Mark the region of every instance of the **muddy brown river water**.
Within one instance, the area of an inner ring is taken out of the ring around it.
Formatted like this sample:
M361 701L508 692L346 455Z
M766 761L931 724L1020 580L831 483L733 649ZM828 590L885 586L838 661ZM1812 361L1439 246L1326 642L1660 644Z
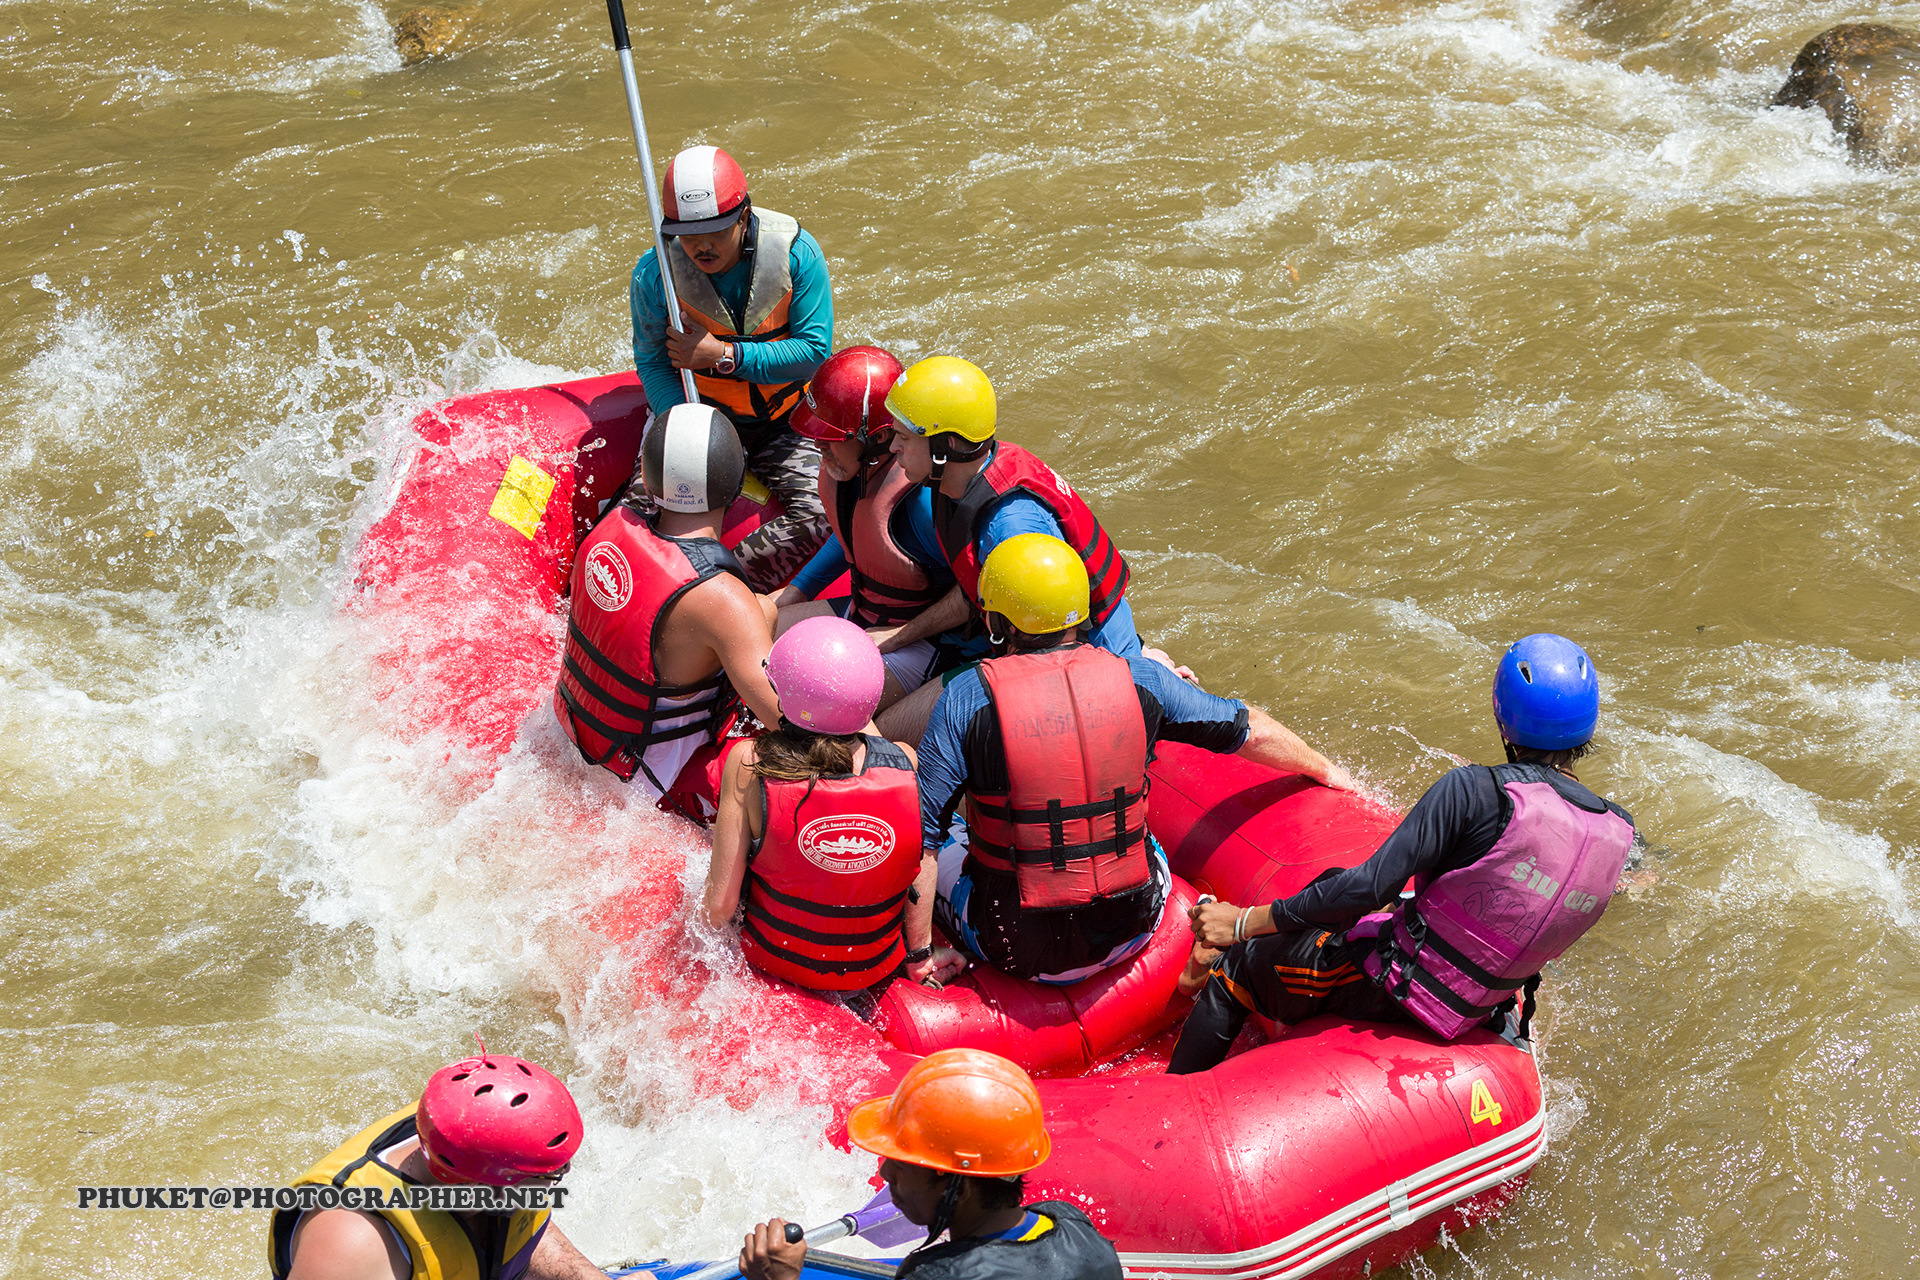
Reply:
M1139 625L1221 690L1261 702L1401 805L1459 757L1492 755L1487 682L1508 640L1549 628L1583 640L1605 676L1600 751L1583 775L1635 813L1649 846L1630 892L1549 976L1542 1047L1554 1145L1510 1215L1413 1268L1454 1277L1883 1277L1920 1270L1920 596L1919 175L1850 167L1823 117L1765 106L1803 40L1843 18L1920 27L1920 11L1706 0L1570 8L1521 0L672 1L635 10L635 51L659 160L693 141L724 145L748 168L760 203L797 215L824 245L836 285L837 341L971 357L997 382L1003 430L1075 477L1133 560ZM560 815L601 793L522 752L478 789L432 740L393 732L371 713L332 603L409 447L408 416L440 395L627 368L626 275L648 232L602 8L490 0L480 46L454 60L402 69L377 4L6 0L0 18L0 1048L7 1070L0 1270L15 1276L259 1273L263 1214L74 1212L76 1183L280 1183L462 1050L473 1027L570 1075L591 1126L563 1224L595 1259L716 1254L767 1211L818 1220L859 1202L866 1167L818 1145L822 1115L769 1096L752 1113L686 1100L699 1022L739 999L737 959L679 1005L621 1002L633 976L578 933L621 873L568 848ZM687 862L668 890L698 883L700 844L648 813L607 818L621 836Z

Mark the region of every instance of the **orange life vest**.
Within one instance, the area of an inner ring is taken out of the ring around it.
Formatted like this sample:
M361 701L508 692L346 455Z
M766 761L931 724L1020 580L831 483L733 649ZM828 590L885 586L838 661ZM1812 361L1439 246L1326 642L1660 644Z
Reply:
M859 774L820 777L812 781L762 780L766 830L748 865L742 945L747 959L755 968L803 987L820 990L859 990L897 973L905 958L903 930L906 895L920 868L922 847L918 790L912 763L899 747L884 738L867 735L865 760Z
M818 488L829 523L851 566L852 595L850 617L865 628L907 622L945 594L947 586L933 583L925 568L902 548L892 532L892 521L904 501L916 496L919 486L908 479L898 461L888 454L853 482L840 483L823 468L819 475Z
M986 661L979 667L999 728L1010 787L1006 793L985 792L970 781L966 795L969 854L986 868L1016 877L1022 909L1063 911L1149 887L1152 876L1146 849L1148 735L1136 688L1126 660L1088 645L1073 645L1038 653L1014 654Z
M770 210L755 209L747 243L753 268L745 309L736 316L722 300L710 276L693 262L675 237L666 242L677 296L695 322L723 341L746 343L778 340L790 335L789 312L793 291L790 250L801 229L796 219ZM781 384L754 384L737 375L722 375L710 369L693 371L702 402L722 409L737 426L750 431L782 422L801 399L807 379Z

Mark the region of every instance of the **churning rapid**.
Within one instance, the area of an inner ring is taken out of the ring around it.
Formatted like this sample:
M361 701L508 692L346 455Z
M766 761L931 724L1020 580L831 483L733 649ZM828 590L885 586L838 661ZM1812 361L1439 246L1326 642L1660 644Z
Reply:
M970 357L1001 389L1001 427L1084 487L1132 561L1139 627L1217 690L1262 703L1400 805L1456 759L1496 752L1485 689L1504 645L1531 630L1578 637L1605 675L1600 751L1581 771L1635 814L1651 847L1599 929L1548 974L1542 1048L1554 1145L1510 1215L1415 1268L1476 1277L1893 1276L1920 1266L1920 664L1920 320L1920 175L1852 166L1822 115L1765 106L1804 40L1852 11L1788 4L1366 0L799 0L777 5L681 0L635 12L634 49L659 157L707 141L742 159L764 204L799 216L829 257L841 344ZM0 3L0 670L7 1173L0 1265L10 1276L259 1270L263 1213L77 1213L76 1184L281 1184L484 1034L570 1078L589 1122L564 1229L596 1261L719 1254L768 1213L818 1220L860 1203L870 1165L820 1142L835 1063L796 1058L737 1024L747 989L738 952L692 925L706 844L577 763L543 712L493 777L423 730L341 611L354 541L382 511L412 447L410 414L445 394L630 368L625 280L648 231L602 7L490 0L473 50L404 69L376 3ZM651 912L638 946L609 950L595 919L637 899ZM700 1086L717 1072L763 1083L749 1112ZM1920 27L1920 4L1872 16Z

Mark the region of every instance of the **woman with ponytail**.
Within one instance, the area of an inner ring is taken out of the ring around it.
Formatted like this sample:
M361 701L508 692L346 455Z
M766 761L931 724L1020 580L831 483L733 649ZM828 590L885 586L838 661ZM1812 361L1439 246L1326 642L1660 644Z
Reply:
M718 929L741 917L741 946L750 965L763 972L813 990L856 991L880 986L901 974L936 985L966 968L960 953L932 946L932 910L938 867L921 846L914 752L879 735L871 720L885 682L885 665L872 639L858 625L836 617L814 617L792 626L773 646L765 665L781 711L776 728L733 751L725 767L705 895L706 917Z

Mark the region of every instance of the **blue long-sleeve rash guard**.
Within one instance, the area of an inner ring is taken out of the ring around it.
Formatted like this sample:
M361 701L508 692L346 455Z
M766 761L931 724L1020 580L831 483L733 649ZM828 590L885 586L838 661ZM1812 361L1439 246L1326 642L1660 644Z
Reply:
M901 549L932 575L935 581L951 583L951 573L939 545L933 522L930 490L922 486L901 505L904 516L895 526ZM831 535L820 551L793 578L792 583L806 599L812 600L849 568L849 561L837 535Z
M833 318L831 287L824 256L814 237L803 229L794 239L789 257L794 290L788 312L791 336L772 342L741 342L739 376L755 384L774 385L809 379L831 353ZM658 413L685 401L680 375L668 358L666 308L655 250L649 250L640 258L630 277L630 295L635 366L641 377L651 409ZM712 278L721 300L736 313L745 306L751 286L752 258L744 255L741 262ZM752 231L757 239L758 214Z
M920 747L918 772L924 840L928 849L937 849L945 840L948 826L969 775L965 739L983 711L992 719L985 683L977 669L970 669L955 677L936 702ZM1223 755L1240 750L1250 734L1247 704L1213 695L1185 682L1157 661L1137 656L1127 660L1140 699L1149 742L1168 740L1188 743ZM997 721L988 736L998 742Z

